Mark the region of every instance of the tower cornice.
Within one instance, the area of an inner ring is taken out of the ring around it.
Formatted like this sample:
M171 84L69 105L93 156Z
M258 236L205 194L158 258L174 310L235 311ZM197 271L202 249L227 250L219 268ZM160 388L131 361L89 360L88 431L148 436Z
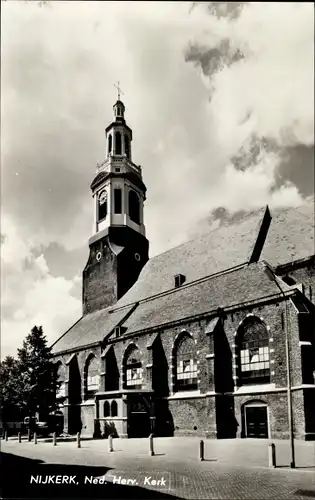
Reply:
M133 171L142 178L142 171L141 166L134 163L124 155L116 155L114 156L110 156L102 162L97 164L96 169L97 174L105 171L110 172L112 168L121 167L127 167Z
M142 180L139 176L132 172L117 173L111 172L103 171L98 173L91 184L91 189L94 190L104 182L109 179L121 179L121 178L129 180L133 184L145 193L146 191L146 187Z

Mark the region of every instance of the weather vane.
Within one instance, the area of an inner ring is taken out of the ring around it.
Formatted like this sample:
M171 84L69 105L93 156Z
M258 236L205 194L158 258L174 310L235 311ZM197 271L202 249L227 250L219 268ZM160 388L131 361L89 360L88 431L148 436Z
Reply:
M120 82L118 80L117 85L115 83L114 85L116 88L118 92L118 100L120 100L120 94L124 95L124 94L121 89L119 85Z

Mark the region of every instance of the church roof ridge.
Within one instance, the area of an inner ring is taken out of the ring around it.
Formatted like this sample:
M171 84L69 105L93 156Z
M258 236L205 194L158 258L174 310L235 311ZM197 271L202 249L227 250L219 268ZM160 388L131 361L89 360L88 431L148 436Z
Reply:
M150 258L150 260L162 255L190 242L203 237L209 234L221 229L222 227L233 226L234 224L251 217L255 215L268 209L269 209L272 218L273 216L273 212L277 216L279 212L284 213L291 210L301 208L308 204L315 203L315 195L312 195L305 198L303 202L296 206L278 207L273 207L269 204L264 205L259 208L245 212L244 214L231 218L233 219L223 221L218 227L205 229L202 233L195 237L190 238L159 253Z
M165 254L166 253L192 242L202 238L206 236L219 230L224 227L232 226L236 223L244 220L262 212L269 206L267 205L264 206L259 208L260 209L253 210L230 220L223 221L218 227L213 228L209 228L196 236L188 239L172 247L157 254L150 258L151 261L156 258Z
M220 271L219 272L204 276L196 280L185 283L179 287L175 288L174 287L156 294L145 297L136 301L116 306L119 304L119 301L113 306L109 313L118 311L122 309L136 304L140 304L151 301L156 299L179 291L183 289L191 287L208 280L217 278L217 277L231 273L236 272L248 265L248 261L243 263L235 266L231 268Z

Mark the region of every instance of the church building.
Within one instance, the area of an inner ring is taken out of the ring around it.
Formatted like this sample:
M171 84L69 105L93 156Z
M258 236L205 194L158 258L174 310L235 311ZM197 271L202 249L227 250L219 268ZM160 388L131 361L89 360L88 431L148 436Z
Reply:
M312 200L297 208L270 210L266 207L238 219L223 223L217 228L150 259L143 215L146 190L140 166L134 163L132 155L132 132L125 120L125 107L118 95L112 123L106 128L106 158L97 168L91 186L94 216L92 233L89 242L89 257L83 272L82 317L54 343L52 349L59 381L57 396L59 409L64 415L64 432L73 434L79 431L85 436L106 437L112 433L120 437L133 437L186 435L214 438L288 438L291 426L297 439L315 439L315 288L314 209Z

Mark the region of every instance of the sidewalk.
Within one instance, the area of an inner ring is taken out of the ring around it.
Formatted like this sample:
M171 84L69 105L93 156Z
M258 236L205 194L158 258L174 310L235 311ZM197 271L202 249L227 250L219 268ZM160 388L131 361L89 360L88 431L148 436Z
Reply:
M22 486L24 494L28 498L83 498L143 498L223 499L282 499L303 500L315 498L315 467L307 469L268 468L268 441L205 441L205 461L201 462L198 457L199 440L194 438L155 438L155 456L150 456L148 439L114 440L114 453L108 450L108 440L83 441L79 450L74 442L61 442L55 446L47 442L40 442L36 445L32 442L24 441L20 443L12 439L1 443L1 450L9 464L6 472L7 490L11 491L17 481L17 471L28 470L18 481ZM45 478L48 474L75 475L79 486L57 485L30 485L30 474L39 474ZM310 464L310 459L314 459L314 443L296 443L298 463ZM289 448L287 442L276 442L279 455L283 455L284 464L288 463L287 452ZM106 484L93 484L94 478L97 483L102 477ZM87 475L92 482L84 483Z
M276 465L280 468L290 467L290 443L286 440L230 439L224 440L216 440L204 439L204 456L206 461L211 461L249 467L268 467L268 449L270 441L276 445ZM154 444L155 454L181 460L184 456L185 460L199 461L199 448L200 438L188 437L167 437L165 438L154 438ZM125 456L149 456L149 438L133 439L122 439L118 438L113 440L114 450ZM306 469L315 472L315 442L295 441L295 463L297 469ZM100 440L82 440L81 448L108 453L108 439ZM76 449L76 442L71 442L60 441L58 446ZM42 445L45 440L38 439L38 446ZM8 438L12 441L16 438Z

